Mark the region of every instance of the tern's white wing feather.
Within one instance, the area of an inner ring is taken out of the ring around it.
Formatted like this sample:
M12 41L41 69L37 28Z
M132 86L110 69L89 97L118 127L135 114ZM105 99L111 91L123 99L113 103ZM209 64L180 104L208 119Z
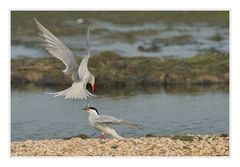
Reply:
M85 89L82 82L74 82L71 87L68 88L62 91L53 93L48 93L46 94L51 94L55 95L54 97L60 96L64 96L66 100L67 99L86 99L90 96L95 96L93 95Z
M98 115L98 116L95 120L96 122L103 123L111 124L122 125L126 125L137 128L142 129L141 125L137 124L138 123L131 122L124 120L116 118L112 116L104 115Z
M88 62L88 60L90 56L85 56L82 60L79 66L78 71L78 75L80 80L84 79L82 78L86 79L86 82L89 78L87 77L90 77L90 73L87 66Z
M73 81L75 81L79 80L78 75L78 65L74 56L72 52L56 37L48 30L42 25L34 18L35 21L39 30L40 30L40 36L43 37L45 44L45 48L55 57L59 59L64 63L66 67L63 71L66 74L71 74L72 76Z
M78 71L78 75L81 81L83 78L89 80L90 75L93 75L89 72L88 67L88 60L90 56L90 52L89 37L89 29L88 27L87 34L87 45L88 55L85 56L82 60L79 66Z

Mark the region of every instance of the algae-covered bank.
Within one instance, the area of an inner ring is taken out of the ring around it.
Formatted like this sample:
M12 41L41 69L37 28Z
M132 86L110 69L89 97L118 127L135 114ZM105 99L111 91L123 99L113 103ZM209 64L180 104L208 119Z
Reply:
M165 58L143 57L124 57L112 52L102 52L97 55L93 56L89 59L89 69L96 78L96 84L97 88L106 87L142 86L161 85L176 85L180 84L205 85L229 83L229 56L225 55L209 53L199 55L189 58ZM62 71L65 68L63 64L56 59L51 57L45 58L33 58L11 59L11 84L23 84L32 83L36 85L67 85L71 84L71 78L65 75ZM77 61L80 62L81 58L77 57Z

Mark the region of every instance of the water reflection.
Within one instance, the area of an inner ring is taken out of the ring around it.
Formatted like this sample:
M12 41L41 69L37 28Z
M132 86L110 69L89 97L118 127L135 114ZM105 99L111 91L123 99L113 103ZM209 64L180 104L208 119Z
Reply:
M140 94L157 94L161 93L176 94L195 94L207 92L223 92L227 93L229 92L229 88L228 84L217 84L215 85L205 86L193 85L185 86L187 85L169 86L157 86L137 87L125 87L119 88L115 87L101 88L96 87L95 93L102 96L116 97L121 96L132 96ZM40 93L49 92L54 92L59 91L65 89L70 86L66 85L67 86L36 86L35 84L31 84L19 85L12 84L12 90L22 92L36 92ZM91 91L91 87L87 87L88 90Z

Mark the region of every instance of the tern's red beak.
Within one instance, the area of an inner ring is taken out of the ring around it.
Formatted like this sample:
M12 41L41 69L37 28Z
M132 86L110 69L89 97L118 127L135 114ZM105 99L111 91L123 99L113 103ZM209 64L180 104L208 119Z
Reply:
M92 91L94 94L94 84L92 84Z

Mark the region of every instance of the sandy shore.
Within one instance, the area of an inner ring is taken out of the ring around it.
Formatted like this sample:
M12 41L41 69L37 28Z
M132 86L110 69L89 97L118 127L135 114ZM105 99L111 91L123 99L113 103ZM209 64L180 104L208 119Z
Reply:
M157 137L149 137L129 138L124 140L112 139L98 139L88 138L84 139L75 137L76 138L65 139L37 140L30 140L15 142L11 142L11 155L14 156L229 156L229 137L224 135L199 135L197 136L191 136Z

